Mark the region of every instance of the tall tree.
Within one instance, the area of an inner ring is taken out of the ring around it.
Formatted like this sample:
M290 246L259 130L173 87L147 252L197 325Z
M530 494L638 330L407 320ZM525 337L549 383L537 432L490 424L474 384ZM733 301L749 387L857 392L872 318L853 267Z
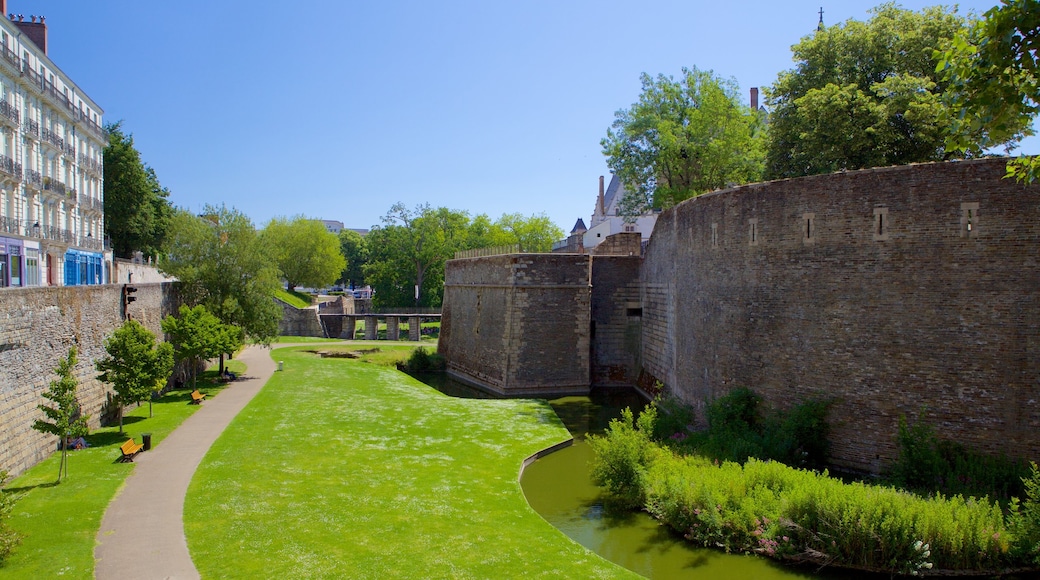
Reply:
M44 414L45 419L36 419L32 426L34 430L55 435L59 438L62 455L59 464L59 472L57 482L61 481L63 471L67 477L67 450L69 438L85 436L88 432L87 420L89 416L81 415L76 395L78 383L74 375L74 370L77 363L76 349L72 346L66 358L61 360L55 370L59 378L50 383L49 389L42 394L43 397L53 402L55 406L37 405Z
M272 298L280 286L278 269L264 251L252 222L241 212L221 206L206 206L203 218L182 210L175 211L167 237L166 251L160 256L159 269L179 279L182 293L186 303L192 305L203 304L224 323L240 327L249 338L261 343L267 343L277 335L281 311Z
M177 316L169 315L161 321L162 331L169 337L169 342L173 345L175 359L179 361L189 361L191 368L193 389L196 383L197 367L203 362L237 350L241 343L238 339L241 335L240 329L232 325L225 325L202 305L191 307L181 305Z
M428 204L417 206L413 211L399 203L394 205L383 219L383 225L373 228L367 236L366 242L370 252L369 261L365 267L365 277L376 291L375 300L380 306L439 306L443 295L442 288L445 262L454 255L455 250L464 248L469 217L467 213L443 208L433 208Z
M966 27L966 20L944 7L931 7L915 13L888 2L872 10L868 22L850 20L841 25L821 29L792 46L796 68L782 73L767 93L771 108L766 163L766 176L772 178L792 177L861 168L940 160L950 154L943 143L950 129L947 110L940 97L948 86L937 74L934 51Z
M157 255L161 248L171 209L168 200L169 191L161 186L154 171L142 162L140 154L135 148L133 136L123 132L121 121L105 126L109 133L109 142L103 153L104 165L104 192L105 234L111 239L114 254L118 257L130 258L135 251L141 251L148 255Z
M551 251L552 244L563 237L564 232L543 213L527 217L519 213L504 214L493 222L484 213L474 217L469 223L466 242L464 249L518 245L521 251L534 253Z
M260 238L268 255L272 257L291 291L298 286L321 288L332 284L342 273L346 265L345 259L341 251L339 237L328 231L322 222L301 216L296 216L290 219L281 217L272 219L260 234Z
M1040 3L1035 0L1002 0L1002 5L990 9L967 30L963 30L936 56L940 59L936 69L949 86L946 97L951 107L952 132L947 141L948 147L972 155L979 155L986 148L1002 146L1012 149L1024 137L1033 134L1031 123L1040 111ZM1030 183L1040 176L1040 157L1034 156L1011 161L1008 167L1009 175Z
M339 234L340 250L346 261L345 266L338 281L343 284L358 287L365 285L364 267L368 260L368 251L365 239L360 233L349 229L342 229Z
M111 385L116 394L116 403L118 407L120 433L123 433L123 409L126 405L143 400L163 388L173 369L173 347L168 343L162 342L157 344L155 335L137 321L130 319L118 328L105 342L106 357L96 361L95 365L100 374L98 379Z
M601 144L609 166L626 187L627 195L621 202L622 212L630 216L640 215L650 208L664 208L701 193L758 179L762 170L762 135L764 127L760 114L741 104L735 81L719 78L711 72L686 68L678 81L663 75L654 78L644 73L641 77L642 91L638 102L615 113L615 120Z

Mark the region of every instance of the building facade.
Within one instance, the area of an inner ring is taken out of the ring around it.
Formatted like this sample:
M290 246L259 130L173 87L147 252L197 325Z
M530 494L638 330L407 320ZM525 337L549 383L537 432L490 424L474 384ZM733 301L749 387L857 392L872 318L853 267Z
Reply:
M633 219L620 215L619 203L624 196L626 190L616 175L612 175L609 185L604 190L604 176L599 177L599 191L596 206L590 220L588 229L583 235L583 246L587 249L594 248L610 236L619 233L640 233L643 243L649 241L655 225L659 212L651 211Z
M107 143L100 107L48 57L46 17L8 14L6 0L0 0L0 27L0 287L106 284L111 267L111 255L104 247L103 176L103 150Z

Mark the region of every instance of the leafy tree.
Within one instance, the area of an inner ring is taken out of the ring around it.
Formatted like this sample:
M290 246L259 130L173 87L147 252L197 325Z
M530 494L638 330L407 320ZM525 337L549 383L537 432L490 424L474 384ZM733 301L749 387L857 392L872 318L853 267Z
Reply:
M49 389L41 395L53 402L55 406L37 405L44 414L46 419L36 419L32 426L34 430L55 435L59 438L62 454L59 466L58 482L61 481L63 470L67 477L67 446L69 438L85 436L88 432L87 419L90 417L81 415L76 395L78 384L73 372L77 363L76 349L72 346L66 358L60 361L55 371L58 376L57 380L51 382Z
M290 292L298 286L305 286L319 288L332 284L343 271L346 265L337 236L328 231L320 221L306 218L302 216L296 216L291 219L279 218L272 219L261 233L261 239L268 253L274 260L287 283Z
M440 305L445 262L454 255L454 251L465 248L469 218L466 213L441 207L434 209L426 203L411 210L399 203L394 205L383 219L383 225L374 227L367 236L366 243L370 251L369 260L364 269L366 278L376 291L375 300L381 306ZM416 299L416 287L419 295Z
M116 393L116 403L119 409L120 434L123 432L123 407L128 404L141 401L164 386L173 369L173 347L167 342L156 344L155 335L137 321L130 319L118 328L105 342L106 357L96 361L96 369L101 372L99 379L103 382L110 384Z
M348 229L342 229L339 234L340 250L346 261L345 266L338 281L340 283L357 287L365 285L364 267L368 260L368 248L364 237L356 231Z
M179 361L189 361L192 372L192 384L194 389L196 383L198 365L206 360L219 357L226 353L233 352L241 345L241 329L232 325L225 325L202 305L191 307L182 304L179 309L179 316L175 317L171 315L164 318L161 323L163 332L169 337L169 341L172 345L175 359Z
M615 120L601 144L609 166L624 184L628 193L621 203L622 213L632 216L642 213L649 207L664 208L704 192L758 179L762 171L762 138L764 126L760 114L741 105L736 81L721 79L712 72L685 68L679 81L660 74L656 79L643 73L641 98L629 108L616 111Z
M160 270L179 279L183 298L188 305L202 304L223 323L240 327L247 336L260 343L268 343L277 333L281 311L272 298L279 287L278 271L264 251L252 222L243 213L224 207L206 206L203 218L182 210L175 210L167 238L167 248L159 261Z
M109 133L109 142L103 153L104 167L104 192L105 234L111 239L114 254L118 257L129 258L137 250L149 255L157 255L162 244L171 211L171 207L168 201L169 191L161 186L154 171L141 161L140 154L134 146L133 135L123 133L121 122L105 126Z
M1040 110L1040 3L1035 0L1002 0L1002 5L990 9L967 30L962 30L936 57L940 58L936 69L949 84L946 98L951 107L952 131L947 141L947 147L976 156L986 148L1001 146L1013 148L1023 137L1034 134L1030 124ZM1011 161L1008 166L1009 175L1030 183L1040 176L1040 158L1034 156Z
M796 68L782 73L767 93L771 110L766 160L766 177L776 178L818 174L842 170L940 160L951 155L943 142L951 129L947 107L940 98L948 84L936 74L935 50L966 28L966 20L945 8L937 6L913 13L889 2L873 9L869 22L850 20L843 24L821 29L792 47Z
M486 245L491 246L518 244L523 252L534 253L551 251L553 242L563 238L564 234L563 230L552 222L548 216L543 213L526 217L519 213L503 214L503 215L492 224L493 228L502 233L497 236L499 241ZM470 247L487 247L479 245L474 245Z

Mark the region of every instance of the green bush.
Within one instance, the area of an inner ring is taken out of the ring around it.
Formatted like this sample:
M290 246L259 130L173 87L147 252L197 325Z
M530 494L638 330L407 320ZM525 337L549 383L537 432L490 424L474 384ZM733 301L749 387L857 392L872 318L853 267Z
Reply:
M630 509L642 507L645 502L644 490L646 485L644 479L657 448L650 440L656 417L656 410L650 405L641 414L637 424L630 408L623 409L620 419L612 419L604 436L589 435L586 439L596 455L596 460L592 466L591 477L596 484L607 488L612 498L622 507Z
M446 368L446 360L441 355L428 352L424 347L419 347L414 350L404 365L404 370L411 373L441 371Z
M18 535L12 530L5 523L14 505L14 500L8 492L1 491L7 479L7 472L0 472L0 566L2 566L6 558L20 541Z
M1015 555L1019 558L1030 563L1035 566L1040 566L1040 470L1035 462L1030 462L1031 472L1029 476L1021 479L1024 485L1025 500L1020 503L1017 497L1011 500L1009 508L1009 526L1017 540L1015 547Z

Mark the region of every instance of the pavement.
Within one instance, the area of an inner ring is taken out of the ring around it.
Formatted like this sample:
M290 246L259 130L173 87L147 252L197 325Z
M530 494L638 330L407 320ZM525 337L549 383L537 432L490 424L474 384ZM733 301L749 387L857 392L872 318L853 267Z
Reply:
M275 371L276 364L271 358L269 348L250 345L236 358L246 364L247 371L217 396L202 403L202 408L186 420L159 444L149 451L138 454L135 459L136 466L105 513L96 539L95 556L95 578L99 580L118 579L198 579L199 575L188 552L183 525L183 508L187 488L197 467L212 444L232 420L260 390Z

